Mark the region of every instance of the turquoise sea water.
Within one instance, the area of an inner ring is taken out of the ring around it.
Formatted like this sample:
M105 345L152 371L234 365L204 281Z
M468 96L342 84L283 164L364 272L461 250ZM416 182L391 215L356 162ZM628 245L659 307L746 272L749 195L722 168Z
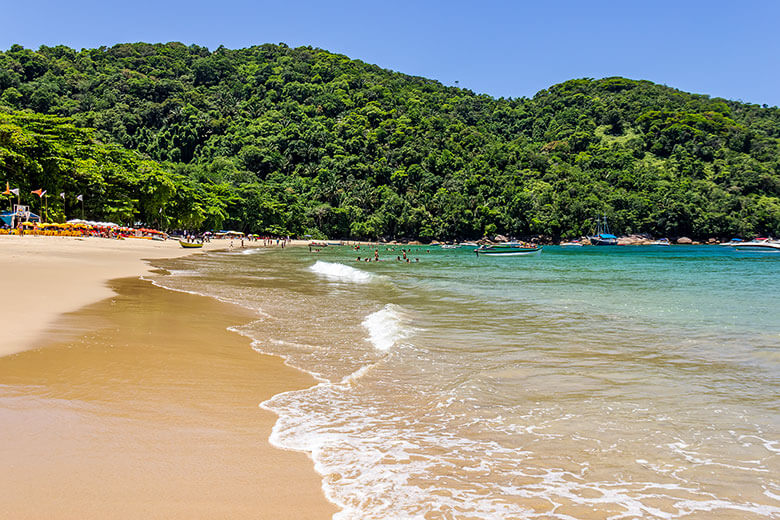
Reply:
M212 253L166 265L172 274L155 279L159 285L213 296L257 310L259 320L235 328L252 339L256 350L282 356L292 365L314 374L322 382L311 389L278 395L262 405L280 415L271 441L281 447L310 452L328 497L342 508L339 519L475 518L780 518L780 255L743 253L716 246L545 248L541 256L478 258L469 250L411 246L411 264L394 260L406 246L379 246L380 262L356 262L356 257L373 256L373 249L329 246L318 253L299 248Z

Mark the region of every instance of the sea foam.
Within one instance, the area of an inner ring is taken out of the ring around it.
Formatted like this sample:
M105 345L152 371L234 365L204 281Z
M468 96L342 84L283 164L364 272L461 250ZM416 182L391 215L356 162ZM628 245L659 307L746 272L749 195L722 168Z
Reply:
M399 342L409 337L413 331L409 324L409 318L406 314L399 306L391 304L387 304L382 309L367 316L361 325L369 332L369 340L378 350L387 351Z
M361 283L365 283L371 280L373 274L339 263L318 261L310 267L310 270L331 280L346 282Z

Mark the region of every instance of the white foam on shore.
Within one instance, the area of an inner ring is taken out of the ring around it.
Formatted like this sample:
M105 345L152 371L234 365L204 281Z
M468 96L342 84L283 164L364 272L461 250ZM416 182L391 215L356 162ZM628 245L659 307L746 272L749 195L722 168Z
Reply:
M336 263L320 261L316 261L310 268L310 270L331 280L356 283L365 283L371 280L373 276L372 274L340 263Z
M242 250L240 254L247 255L258 254L267 252L269 250L254 246L249 246L249 247L243 250Z
M288 365L311 373L319 382L310 388L277 394L259 406L279 415L268 441L279 448L309 453L320 476L325 497L340 508L333 520L369 520L467 517L482 520L512 518L572 520L565 507L574 506L611 519L650 518L669 520L690 515L737 516L748 518L780 518L780 507L765 500L780 500L775 482L769 482L761 495L750 498L719 498L685 473L698 466L741 472L757 472L762 480L767 471L756 462L717 457L710 447L697 444L695 435L657 444L663 464L655 463L657 451L625 451L634 441L599 448L639 457L624 467L627 476L591 472L589 458L581 459L576 450L557 458L549 452L567 432L581 430L566 426L591 424L592 411L566 413L567 407L556 404L525 409L530 403L482 406L473 395L474 380L449 379L451 386L416 385L393 364L420 365L420 379L446 365L431 363L448 360L439 353L428 353L429 335L411 325L428 319L425 309L409 303L409 310L389 303L380 309L366 316L364 306L354 306L350 324L361 322L368 335L356 327L350 327L349 344L337 342L332 335L286 333L283 340L262 324L271 319L284 320L284 312L270 306L279 315L229 329L251 338L254 350L282 357ZM319 276L345 284L338 291L364 291L365 286L347 285L374 282L384 277L337 263L318 262L307 268ZM259 280L259 276L232 276L233 291L194 280L185 287L224 295L216 299L237 304L243 278ZM759 431L738 437L746 447L764 446L770 458L779 451L780 442ZM650 430L661 421L674 421L674 417L631 405L631 425L637 413L651 415ZM406 399L411 392L431 396L423 408ZM595 429L582 442L602 445L601 430ZM310 321L313 328L343 315L325 313L328 318ZM416 335L414 348L403 348L411 335ZM334 361L339 369L356 367L347 375L331 366ZM241 305L249 308L253 301L251 292Z
M369 336L369 341L378 349L384 351L388 350L403 340L408 338L413 333L413 329L409 325L409 318L398 305L386 304L382 309L367 316L361 325L368 330Z

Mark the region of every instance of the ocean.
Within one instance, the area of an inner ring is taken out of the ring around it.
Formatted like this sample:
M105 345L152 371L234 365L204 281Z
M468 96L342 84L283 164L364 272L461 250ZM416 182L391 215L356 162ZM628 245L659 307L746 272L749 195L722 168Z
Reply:
M327 246L319 252L297 247L215 252L158 263L166 272L150 277L160 286L209 296L253 310L258 319L232 328L251 339L254 350L283 357L289 365L314 375L319 383L308 389L280 394L258 405L279 415L270 441L278 447L308 452L322 477L324 494L341 509L334 519L467 519L780 518L780 255L745 253L714 246L545 247L541 255L525 257L476 257L470 249L381 245L379 263L355 260L374 256L374 247ZM398 261L406 248L410 262Z

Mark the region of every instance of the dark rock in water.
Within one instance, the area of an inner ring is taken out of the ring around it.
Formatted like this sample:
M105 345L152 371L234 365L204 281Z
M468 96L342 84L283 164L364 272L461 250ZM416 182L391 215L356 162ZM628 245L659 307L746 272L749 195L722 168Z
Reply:
M676 240L677 245L678 244L682 244L689 245L693 244L693 242L690 238L686 237L681 237Z

